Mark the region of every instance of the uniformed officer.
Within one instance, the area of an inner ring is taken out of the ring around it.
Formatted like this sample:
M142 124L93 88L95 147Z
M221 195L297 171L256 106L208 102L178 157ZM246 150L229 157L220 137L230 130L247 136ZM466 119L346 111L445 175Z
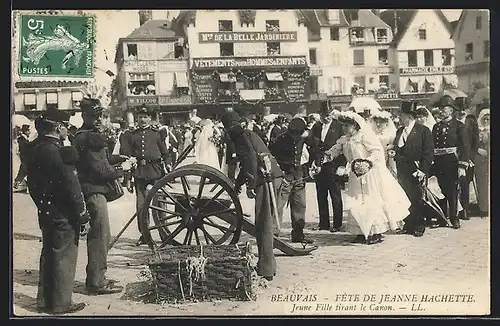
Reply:
M238 194L241 190L241 186L246 183L247 196L251 199L255 199L255 219L256 237L259 257L257 265L257 274L271 281L276 273L276 263L273 251L273 222L271 204L271 197L270 190L262 173L263 163L260 158L260 154L269 155L271 161L272 169L270 173L276 197L276 191L280 185L283 174L274 158L270 153L263 140L253 131L243 128L240 123L241 119L239 115L233 111L229 111L224 113L221 119L227 133L234 144L236 154L240 164L240 171L236 180L235 190Z
M283 209L288 201L290 204L290 210L292 226L291 242L312 242L305 239L303 231L305 223L306 201L305 184L308 168L308 163L315 160L318 165L320 156L319 142L306 131L307 126L303 118L298 117L291 120L287 131L278 137L270 146L271 152L276 159L281 169L284 173L284 178L278 193L278 214L281 222L283 218Z
M446 201L448 214L452 227L456 229L460 228L460 222L457 216L458 186L460 178L465 177L469 159L469 145L465 129L464 124L452 117L455 106L453 99L448 96L443 96L440 101L440 115L441 121L434 125L432 133L434 142L434 165L433 169Z
M89 217L75 167L76 159L76 151L73 147L63 148L61 139L66 136L67 130L64 122L69 122L69 115L57 110L50 110L36 120L39 136L30 146L26 162L29 192L38 210L38 219L42 234L42 249L40 259L39 284L37 299L37 305L40 311L55 314L71 313L81 310L85 307L84 303L73 304L72 297L78 252L79 235L84 235L88 230ZM64 150L70 150L66 154Z
M136 195L136 208L138 212L143 205L146 195L146 189L148 185L152 185L166 174L165 165L168 160L169 153L161 135L159 127L151 125L152 117L154 114L154 110L144 107L140 107L136 113L136 118L138 125L126 139L130 142L125 146L128 152L122 152L137 159L137 167L133 172ZM138 218L138 228L141 236L135 245L145 244L141 223Z
M86 268L86 279L85 283L88 294L93 295L102 295L122 292L123 287L116 285L117 281L106 277L108 246L111 240L110 224L106 197L109 192L108 184L118 179L121 173L112 166L122 160L117 156L108 154L108 147L106 138L101 134L102 116L104 109L99 100L85 97L81 102L80 106L82 113L83 125L77 132L73 140L73 144L78 151L79 159L77 166L79 179L91 219L89 232L87 236L87 250L88 262Z

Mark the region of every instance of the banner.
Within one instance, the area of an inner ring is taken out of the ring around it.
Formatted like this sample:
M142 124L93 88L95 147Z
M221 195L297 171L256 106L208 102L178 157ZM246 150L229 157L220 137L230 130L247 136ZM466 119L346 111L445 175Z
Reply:
M224 68L253 67L282 67L287 66L294 67L298 66L307 67L306 56L281 56L279 57L243 57L221 58L194 58L192 68Z
M289 32L281 31L274 31L272 32L202 32L198 33L199 37L199 43L218 43L223 42L227 43L250 42L297 42L297 32L293 31Z
M455 71L454 66L428 66L424 67L416 67L400 68L400 75L417 75L438 74L451 74L455 73Z

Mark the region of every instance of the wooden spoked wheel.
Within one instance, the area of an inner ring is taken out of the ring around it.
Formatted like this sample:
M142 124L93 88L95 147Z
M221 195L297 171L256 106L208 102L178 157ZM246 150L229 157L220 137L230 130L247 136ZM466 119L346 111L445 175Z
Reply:
M149 191L145 199L144 205L139 213L139 217L144 238L153 251L169 245L193 245L222 244L226 243L233 244L238 242L242 230L243 214L242 207L231 180L220 171L209 166L201 164L189 164L181 167L171 172L158 181Z

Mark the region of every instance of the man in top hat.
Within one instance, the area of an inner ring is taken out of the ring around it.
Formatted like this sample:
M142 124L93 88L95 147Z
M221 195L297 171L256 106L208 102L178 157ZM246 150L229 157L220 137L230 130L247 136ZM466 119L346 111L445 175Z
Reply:
M421 124L416 123L415 119L417 114L417 103L413 101L409 102L402 102L400 114L400 119L402 126L397 130L394 142L394 157L396 164L398 181L405 192L411 203L410 210L410 215L405 219L404 232L419 238L425 231L424 216L421 198L422 198L422 190L421 183L426 181L429 174L434 155L434 151L433 140L431 132L428 128Z
M83 97L80 106L82 113L83 125L76 133L73 140L73 144L78 151L79 158L77 166L78 175L91 220L91 224L87 239L87 248L88 262L86 268L86 279L85 283L88 294L93 295L102 295L122 292L123 287L116 285L117 281L106 278L108 246L111 240L110 225L106 196L109 192L108 184L118 179L122 174L112 166L121 161L118 156L112 156L108 151L107 138L101 133L103 113L105 110L98 99Z
M50 110L37 119L36 124L39 136L30 145L29 154L25 161L30 194L38 210L38 216L39 226L42 232L42 249L40 259L39 282L37 298L37 306L40 311L55 314L71 313L81 310L85 307L84 303L73 304L72 297L77 260L79 237L87 232L89 218L81 188L74 165L77 158L76 151L73 147L63 148L62 141L67 135L66 124L69 120L69 115L59 110Z
M470 147L464 124L453 118L453 113L456 108L453 99L449 96L443 96L440 101L441 121L434 125L432 132L434 143L434 164L433 169L447 204L447 213L454 229L460 228L460 222L457 214L458 188L460 179L466 177L466 171L469 165Z
M319 214L319 225L314 229L319 230L329 230L332 232L339 232L342 225L343 215L343 205L341 192L344 182L336 173L338 168L347 164L346 158L341 154L332 161L321 166L321 170L315 179L316 185L316 190ZM315 137L320 140L320 148L323 153L332 147L343 134L342 126L333 116L333 110L330 109L327 103L322 103L320 110L321 120L311 127L311 134ZM328 203L328 196L330 196L333 207L333 224L330 229L330 217Z
M280 135L270 147L271 152L276 159L281 169L284 173L284 178L278 193L278 216L281 223L283 216L283 209L288 201L290 204L290 210L292 226L291 242L311 242L306 240L303 231L305 223L306 202L305 181L308 174L309 162L314 161L319 164L320 151L318 139L310 135L305 122L302 118L293 118L290 122L287 131Z
M477 118L466 105L463 100L461 104L455 111L456 119L464 124L465 131L470 148L470 156L469 165L466 171L466 177L462 178L460 184L460 197L459 199L463 209L459 214L459 218L465 220L469 220L470 209L469 208L469 196L470 184L473 180L474 174L474 164L479 145L479 128Z
M133 172L136 195L136 208L138 213L144 202L147 187L151 186L165 175L166 171L165 165L168 163L169 153L159 128L152 125L152 118L155 114L154 110L143 106L136 111L137 128L131 132L130 136L127 137L128 143L120 154L133 157L137 160L137 166ZM145 244L142 234L143 230L138 218L138 228L141 236L135 245Z
M14 180L14 190L21 190L21 184L22 186L26 177L26 168L25 164L27 158L29 145L30 141L29 142L30 130L30 125L24 124L21 128L20 134L17 138L18 147L19 151L20 164L18 172Z
M258 253L257 274L271 281L276 273L276 263L273 251L273 231L274 227L273 223L271 203L271 194L263 173L264 163L261 157L267 155L271 162L272 167L270 173L270 177L274 187L275 197L276 199L276 192L281 183L281 179L283 175L276 161L261 138L252 131L242 127L240 123L241 119L239 115L233 111L226 111L222 116L221 120L228 135L234 144L234 149L240 164L240 172L236 180L235 189L239 194L242 184L246 184L246 190L247 196L251 199L255 199L255 224Z

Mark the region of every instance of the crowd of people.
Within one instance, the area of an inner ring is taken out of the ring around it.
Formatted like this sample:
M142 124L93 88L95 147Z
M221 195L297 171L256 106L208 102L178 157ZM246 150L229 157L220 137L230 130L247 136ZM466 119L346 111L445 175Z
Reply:
M231 108L222 108L218 116L200 118L194 109L185 123L158 124L155 111L142 106L135 114L136 125L131 126L124 122L117 129L110 123L109 116L97 98L84 98L81 103L83 126L77 128L69 125L69 116L59 110L48 110L35 121L37 138L29 142L30 128L22 126L18 139L21 163L14 187L19 188L21 183L27 182L29 193L37 207L43 245L40 262L40 283L37 301L40 310L56 314L79 311L85 307L84 303L74 304L71 298L75 273L78 241L81 236L86 236L88 257L86 285L89 295L116 293L123 290L118 281L106 278L110 231L107 203L118 198L116 187L125 187L136 195L137 212L141 208L148 190L167 173L175 168L181 153L193 155L195 163L209 165L223 172L233 181L235 190L239 195L245 184L247 198L255 200L255 220L259 258L257 273L270 281L276 275L276 263L273 252L273 236L285 236L280 228L285 206L289 203L292 229L291 241L295 243L313 243L304 234L306 206L306 182L315 182L319 221L314 230L345 231L357 236L354 241L370 245L382 242L386 232L391 231L421 237L428 226L460 228L460 219L466 220L473 216L489 214L489 107L467 109L456 105L452 98L444 95L434 111L412 102L404 102L397 116L381 109L375 101L362 108L352 107L342 112L331 108L325 103L318 114L308 114L303 106L295 116L270 114L270 108L263 108L264 115L242 117ZM471 182L477 201L475 212L469 198ZM136 245L145 244L141 223L137 223L141 235ZM273 216L271 199L276 198L277 216ZM262 172L266 158L270 164L267 174ZM267 188L267 182L273 182L274 188Z

